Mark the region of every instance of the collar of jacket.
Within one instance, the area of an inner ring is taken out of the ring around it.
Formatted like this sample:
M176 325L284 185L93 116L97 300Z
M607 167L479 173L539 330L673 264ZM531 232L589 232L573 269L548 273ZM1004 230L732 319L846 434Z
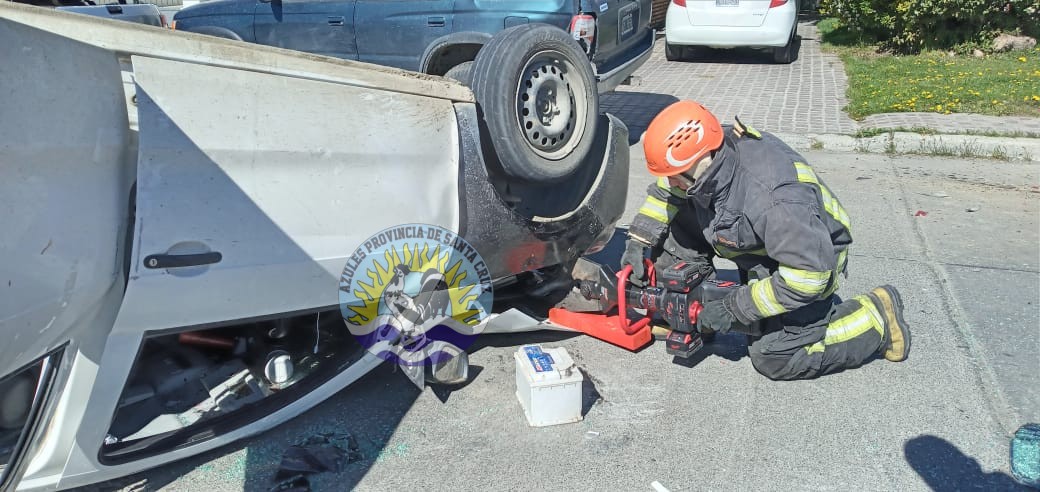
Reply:
M709 208L711 203L716 197L725 195L732 182L736 167L737 150L727 132L723 143L713 159L710 167L687 192L687 197L695 202L703 208Z

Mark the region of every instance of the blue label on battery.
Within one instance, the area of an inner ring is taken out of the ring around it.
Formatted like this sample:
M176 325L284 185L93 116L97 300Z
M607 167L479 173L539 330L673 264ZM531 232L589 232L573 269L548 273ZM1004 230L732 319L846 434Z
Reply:
M540 347L524 347L524 350L532 365L536 372L544 372L551 371L554 361L550 354L543 352Z

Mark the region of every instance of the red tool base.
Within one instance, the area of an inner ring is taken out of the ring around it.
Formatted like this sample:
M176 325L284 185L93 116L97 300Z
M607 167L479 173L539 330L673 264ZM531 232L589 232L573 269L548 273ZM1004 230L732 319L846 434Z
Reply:
M600 314L582 313L576 313L559 308L551 308L549 312L549 320L556 324L570 328L596 338L629 350L634 351L645 346L651 342L652 336L648 321L638 322L630 327L631 334L627 333L620 325L619 316L609 316Z

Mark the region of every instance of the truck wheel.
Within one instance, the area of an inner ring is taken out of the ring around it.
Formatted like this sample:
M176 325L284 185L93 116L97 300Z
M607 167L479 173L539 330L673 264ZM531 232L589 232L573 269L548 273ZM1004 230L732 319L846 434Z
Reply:
M472 77L471 75L473 63L472 61L467 61L454 66L445 73L444 77L455 80L465 85L469 86L471 82Z
M579 46L564 30L546 24L528 24L510 28L499 33L479 51L471 71L471 87L490 135L490 141L505 172L516 178L536 182L552 182L561 180L579 168L591 149L596 130L599 112L597 88L590 61Z

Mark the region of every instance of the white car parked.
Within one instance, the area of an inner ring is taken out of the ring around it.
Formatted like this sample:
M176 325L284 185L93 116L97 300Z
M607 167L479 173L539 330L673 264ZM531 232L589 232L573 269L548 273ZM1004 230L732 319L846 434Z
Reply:
M749 47L756 48L771 48L774 60L778 63L792 63L797 55L797 16L799 3L795 0L673 0L668 9L666 17L666 57L669 61L682 60L686 46L701 46L720 48Z

